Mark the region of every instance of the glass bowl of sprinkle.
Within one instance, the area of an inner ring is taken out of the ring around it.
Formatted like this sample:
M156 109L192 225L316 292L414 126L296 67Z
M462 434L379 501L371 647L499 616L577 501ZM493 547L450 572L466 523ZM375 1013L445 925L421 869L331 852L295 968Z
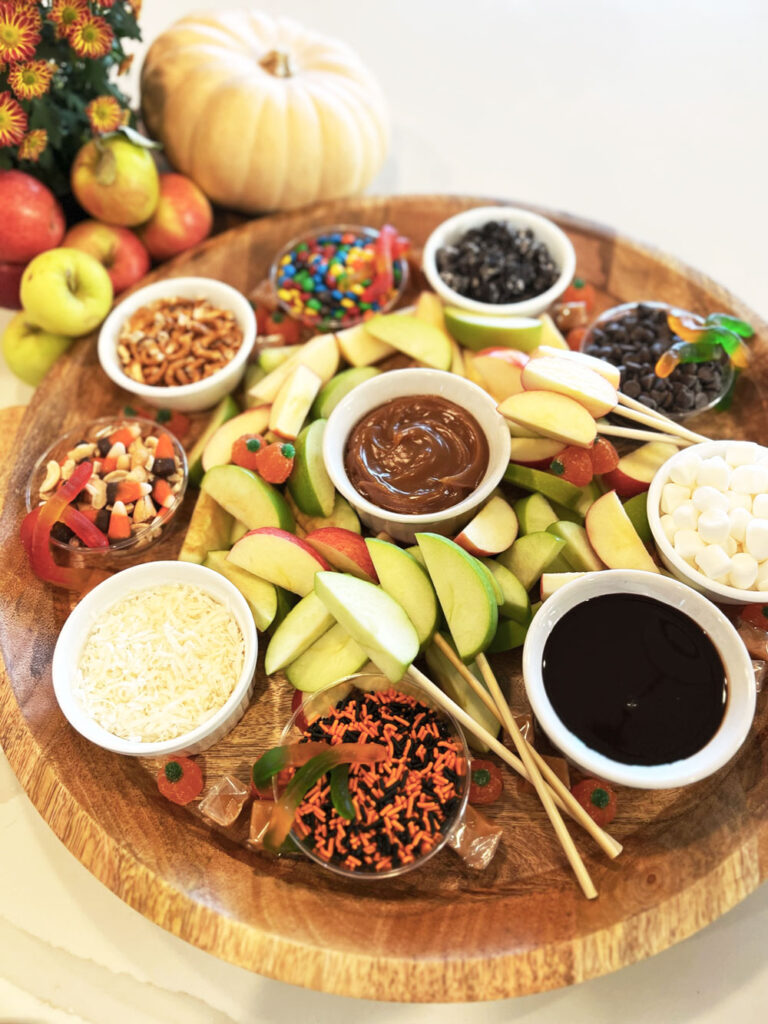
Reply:
M418 682L407 675L395 685L378 672L355 674L305 697L283 730L280 743L377 744L387 747L387 756L374 762L341 763L308 788L296 810L291 835L297 847L311 860L338 875L352 879L393 878L420 867L441 850L464 815L469 791L469 750L458 722L431 701ZM278 800L293 774L292 769L273 780L274 796Z
M312 230L290 241L277 255L271 268L270 276L281 309L304 326L320 333L351 327L377 314L390 311L401 298L408 282L408 264L404 256L409 244L390 224L379 229L365 226L341 224Z

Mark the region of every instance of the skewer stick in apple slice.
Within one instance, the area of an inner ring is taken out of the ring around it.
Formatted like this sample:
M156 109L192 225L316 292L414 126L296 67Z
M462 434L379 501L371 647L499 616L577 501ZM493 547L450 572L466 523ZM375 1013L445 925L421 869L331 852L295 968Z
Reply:
M617 426L611 424L599 422L597 426L599 435L616 437L647 442L662 442L675 445L679 447L687 447L697 442L672 434L664 433Z
M686 428L660 412L650 410L639 402L618 391L619 406L613 411L617 414L644 424L690 440L695 443L706 442L709 438Z
M615 859L622 851L622 845L596 823L572 794L562 781L533 746L529 744L530 751L540 771L553 790L555 802L589 833L595 841L611 859ZM441 635L437 633L434 638L435 643L479 698L504 728L501 712L487 690L482 686Z

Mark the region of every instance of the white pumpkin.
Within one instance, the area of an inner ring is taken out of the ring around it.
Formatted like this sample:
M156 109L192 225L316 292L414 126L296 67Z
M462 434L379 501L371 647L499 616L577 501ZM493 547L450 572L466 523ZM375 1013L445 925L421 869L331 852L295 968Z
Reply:
M216 203L250 213L293 208L319 200L338 198L363 191L382 164L388 143L387 107L379 86L354 52L341 42L307 30L295 22L244 9L206 12L183 18L157 38L148 51L141 73L142 111L149 133L163 143L169 160L176 169L191 177Z

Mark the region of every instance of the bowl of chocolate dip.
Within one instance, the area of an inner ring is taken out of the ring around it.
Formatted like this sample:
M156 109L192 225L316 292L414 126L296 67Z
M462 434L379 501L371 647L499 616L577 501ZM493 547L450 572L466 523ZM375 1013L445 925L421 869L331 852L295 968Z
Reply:
M362 521L374 532L386 532L397 541L412 543L417 532L430 531L453 536L467 523L500 482L510 458L510 433L492 398L474 383L448 372L424 368L394 370L363 382L346 396L331 413L324 433L323 450L325 465L336 488L357 511Z

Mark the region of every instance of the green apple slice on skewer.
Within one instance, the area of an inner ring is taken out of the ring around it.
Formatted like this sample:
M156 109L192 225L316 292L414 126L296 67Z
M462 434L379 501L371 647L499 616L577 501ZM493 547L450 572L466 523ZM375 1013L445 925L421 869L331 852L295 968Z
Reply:
M301 512L306 515L327 517L331 515L334 508L335 490L325 467L322 451L323 437L327 420L319 419L301 429L295 443L295 463L288 482L288 491Z
M293 517L282 494L275 488L261 479L256 473L237 465L219 465L207 471L201 482L201 489L236 519L242 522L250 529L265 527L278 527L285 530L292 530L294 526Z
M525 535L517 539L510 549L498 556L498 561L513 573L527 591L552 564L565 545L564 540L544 531Z
M335 624L334 618L315 594L311 591L291 609L273 633L265 654L265 672L270 675L286 666L298 658Z
M522 317L503 317L467 311L454 307L446 307L444 311L446 327L450 333L459 343L467 348L478 351L488 347L501 346L527 352L533 350L540 344L542 337L542 322L538 319Z
M336 623L322 635L295 660L288 665L285 671L287 678L296 689L306 692L314 692L360 670L368 659L368 654L347 632L340 624Z
M383 590L402 606L415 628L422 647L433 635L438 626L439 612L436 596L428 575L413 555L394 544L375 538L369 538L365 542Z

